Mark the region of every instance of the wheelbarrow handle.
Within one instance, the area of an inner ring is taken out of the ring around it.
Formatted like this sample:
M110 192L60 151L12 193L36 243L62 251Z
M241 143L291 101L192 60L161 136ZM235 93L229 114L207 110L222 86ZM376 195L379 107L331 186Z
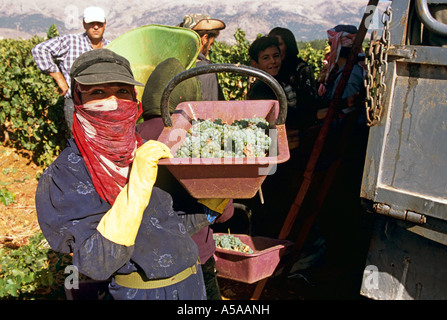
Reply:
M182 72L173 77L166 86L163 92L160 105L162 118L165 127L172 127L172 123L169 111L169 100L171 93L178 84L187 79L203 74L225 72L232 72L255 77L267 84L274 92L278 99L280 108L278 118L275 124L284 124L287 116L287 99L281 86L276 79L267 73L259 69L243 65L235 64L209 64L189 69Z

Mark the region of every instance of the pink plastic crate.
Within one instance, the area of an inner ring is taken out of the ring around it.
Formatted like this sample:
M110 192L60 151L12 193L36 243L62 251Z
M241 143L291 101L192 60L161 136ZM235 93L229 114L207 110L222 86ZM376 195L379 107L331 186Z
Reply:
M251 284L263 279L270 277L274 272L282 256L289 247L293 245L293 242L286 240L275 239L264 237L253 237L242 234L233 234L237 237L245 244L249 246L254 251L251 254L238 252L225 249L216 248L214 256L219 277L234 280L245 283ZM214 233L217 235L223 235L220 233Z
M246 199L255 196L270 170L274 166L286 161L290 158L285 125L276 125L276 138L277 145L276 154L267 157L222 159L210 158L179 158L161 159L158 164L166 166L173 175L181 183L191 196L198 199L209 198L229 198ZM178 105L172 117L172 127L165 127L158 139L169 147L173 155L181 146L192 123L192 119L207 119L211 120L220 119L229 123L246 118L262 117L272 124L276 122L279 110L278 102L273 100L252 100L248 101L204 101L184 102Z

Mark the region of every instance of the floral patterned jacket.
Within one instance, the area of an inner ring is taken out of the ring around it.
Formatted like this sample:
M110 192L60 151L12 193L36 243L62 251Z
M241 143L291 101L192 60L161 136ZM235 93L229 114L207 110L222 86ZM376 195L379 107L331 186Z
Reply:
M96 228L103 215L111 208L110 204L101 198L95 190L88 170L74 140L70 139L67 147L42 175L36 191L36 206L39 224L43 233L53 250L63 253L73 253L73 263L81 273L95 280L112 279L108 289L116 299L206 299L201 271L178 284L166 288L138 290L121 287L114 282L113 274L127 274L139 270L143 272L148 279L168 278L195 264L198 259L198 249L190 236L210 223L204 213L188 214L173 210L171 195L158 188L154 187L151 198L144 214L134 245L129 247L114 243L102 236Z

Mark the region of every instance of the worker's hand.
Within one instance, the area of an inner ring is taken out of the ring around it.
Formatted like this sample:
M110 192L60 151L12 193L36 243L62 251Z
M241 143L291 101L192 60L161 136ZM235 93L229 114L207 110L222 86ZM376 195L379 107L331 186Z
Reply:
M68 86L65 88L63 88L59 87L57 91L59 95L64 96L66 95L64 94L66 94L68 90Z
M57 92L62 96L64 96L67 92L69 88L66 80L62 74L61 72L56 72L54 73L50 73L50 76L52 76L56 83L58 87L58 88Z
M229 201L229 199L199 199L198 202L202 204L208 208L220 214L222 214L227 205Z
M317 111L317 119L320 120L324 119L326 116L328 112L328 108L323 108L325 109L321 109Z
M135 171L135 176L144 183L148 179L155 179L154 174L157 175L157 170L158 160L162 158L169 158L173 157L171 153L169 148L164 144L160 142L153 140L149 140L141 146L136 150L135 158L132 165L132 172ZM132 173L130 178L132 180Z
M218 219L223 220L221 219L228 220L232 216L234 212L233 201L230 199L199 199L198 202L202 204L204 208L205 213L209 222L212 223L216 222Z
M359 93L357 93L347 98L347 103L348 107L355 107L356 103L356 100L359 95Z
M156 180L158 168L158 160L167 157L172 157L169 148L165 145L158 141L150 140L137 149L134 161L133 161L128 182L118 195L112 207L102 218L97 229L104 237L113 242L122 245L129 246L133 245L142 219L143 213L149 202L151 195L153 186Z
M159 159L164 158L171 158L173 157L168 146L158 141L153 140L149 140L137 149L135 157L134 162L136 161L141 164L145 164L151 166L157 163Z
M132 164L131 170L128 183L129 189L133 192L137 192L134 190L141 190L138 192L144 192L145 190L149 197L152 187L155 183L158 171L158 160L162 158L168 158L172 156L168 147L163 143L153 140L149 140L137 149L134 160Z

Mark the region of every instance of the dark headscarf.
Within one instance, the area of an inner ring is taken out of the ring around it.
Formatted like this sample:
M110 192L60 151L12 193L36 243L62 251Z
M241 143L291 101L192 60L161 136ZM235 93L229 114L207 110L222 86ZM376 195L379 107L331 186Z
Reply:
M286 45L286 56L282 64L284 67L284 69L292 70L296 70L298 64L298 60L297 56L299 52L297 44L295 37L292 32L288 29L280 27L275 27L269 32L268 36L280 36Z
M285 44L286 46L286 55L284 59L281 64L281 69L279 73L278 78L289 84L290 76L294 74L299 64L304 61L300 58L298 56L299 51L295 37L292 32L288 29L280 27L275 27L269 32L268 36L280 36Z

